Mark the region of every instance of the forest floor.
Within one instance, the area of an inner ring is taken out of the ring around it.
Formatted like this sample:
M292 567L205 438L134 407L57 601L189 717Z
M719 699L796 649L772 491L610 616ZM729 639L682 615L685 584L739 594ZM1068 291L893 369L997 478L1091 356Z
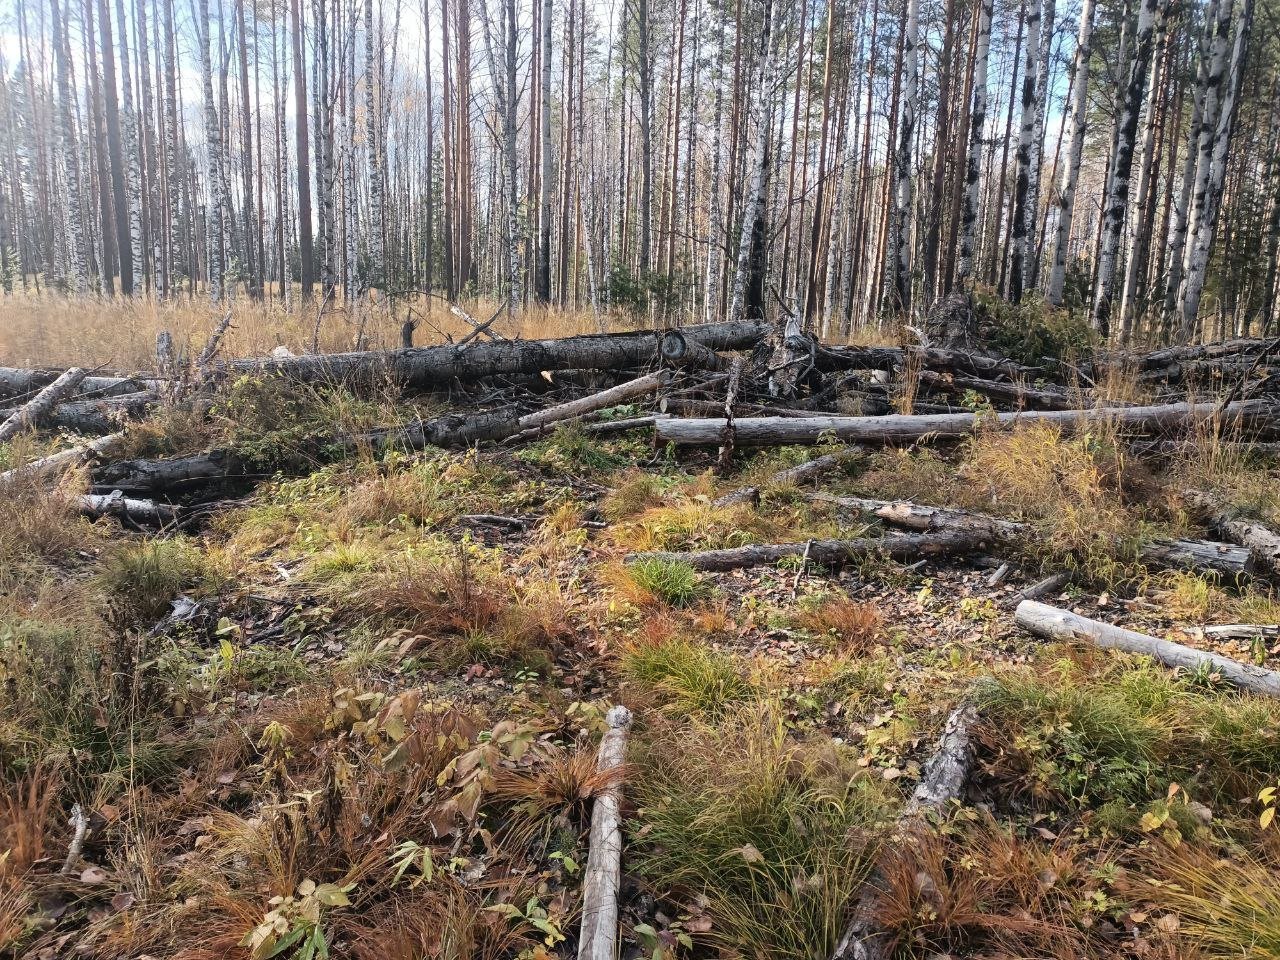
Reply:
M87 476L69 475L57 489L11 488L0 501L0 955L39 958L479 958L571 956L576 946L592 799L619 779L595 772L605 709L621 702L634 712L624 783L621 957L829 958L867 879L879 871L875 924L895 957L1280 958L1280 829L1264 829L1266 788L1280 784L1280 714L1272 700L1238 693L1212 671L1173 672L1140 657L1035 639L1015 627L1009 603L1023 587L1063 569L1074 579L1046 602L1253 664L1280 670L1280 639L1268 631L1215 640L1206 625L1280 623L1280 600L1268 585L1146 569L1137 547L1155 536L1206 535L1180 504L1179 491L1198 486L1273 526L1280 522L1280 471L1274 462L1203 437L1175 457L1144 458L1106 424L1074 438L1043 424L987 431L940 451L922 447L853 454L838 473L800 487L771 481L778 469L835 449L790 447L740 455L726 471L709 455L659 449L641 432L603 439L569 426L526 446L314 458L315 433L412 419L423 411L412 402L244 379L226 388L204 420L167 407L133 429L132 456L176 455L227 443L263 466L261 482L224 492L216 510L182 532L149 533L79 516L69 505ZM807 495L818 490L971 509L1028 523L1031 535L993 555L902 564L878 557L836 568L795 560L723 574L628 554L878 534L875 525ZM968 699L978 708L975 761L964 796L905 839L894 826L953 707ZM0 445L0 469L70 441L64 437ZM714 506L716 496L744 485L761 486L759 505Z

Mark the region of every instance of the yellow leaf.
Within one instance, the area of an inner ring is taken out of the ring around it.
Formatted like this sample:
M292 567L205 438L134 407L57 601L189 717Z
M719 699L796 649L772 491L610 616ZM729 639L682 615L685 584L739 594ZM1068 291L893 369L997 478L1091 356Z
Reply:
M1260 815L1260 825L1262 829L1267 829L1274 820L1276 813L1276 807L1269 807Z

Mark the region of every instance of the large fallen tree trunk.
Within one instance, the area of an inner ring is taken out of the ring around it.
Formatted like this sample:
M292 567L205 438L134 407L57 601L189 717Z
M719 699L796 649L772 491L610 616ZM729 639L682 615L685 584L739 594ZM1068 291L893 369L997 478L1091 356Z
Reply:
M1042 369L959 350L936 348L859 347L824 346L817 347L815 354L815 368L823 372L850 370L896 370L912 364L919 369L962 372L982 377L1000 376L1031 382L1045 375Z
M1280 697L1280 673L1240 662L1220 655L1200 650L1084 617L1065 610L1030 600L1020 603L1015 613L1016 624L1035 635L1059 641L1088 640L1101 647L1152 657L1168 667L1193 671L1208 669L1240 688L1251 692Z
M632 717L625 706L614 706L606 715L608 730L602 739L597 758L597 776L611 778L596 796L593 805L587 864L583 879L583 899L581 933L577 957L581 960L612 960L617 954L618 902L622 848L621 779L618 774L625 760L627 736Z
M540 372L577 369L612 370L641 366L659 361L663 333L650 331L611 334L592 334L559 339L509 341L436 346L384 352L366 352L233 361L221 365L224 373L276 375L295 380L351 384L391 381L412 389L425 389L459 380L463 381L502 375L536 375ZM768 325L743 322L729 322L688 327L681 330L684 341L713 351L752 348L768 331Z
M912 834L921 828L925 815L941 813L947 805L961 797L971 769L973 756L972 729L978 717L975 707L966 699L949 715L941 737L923 769L923 776L897 822L894 841L899 843L912 842ZM831 960L881 960L888 957L892 944L875 919L884 890L884 874L878 869L867 882L853 908L852 916L831 956Z
M1009 383L962 376L951 376L931 370L920 371L919 378L921 384L935 391L962 396L969 391L995 400L1017 405L1018 409L1029 408L1048 410L1067 410L1077 407L1081 398L1074 398L1064 390L1034 389L1018 383Z
M14 398L33 394L56 381L65 371L59 370L31 369L0 367L0 396ZM156 390L160 382L150 378L109 376L85 376L77 388L76 394L102 396Z
M1050 423L1068 432L1084 425L1107 421L1137 432L1154 432L1180 427L1221 414L1230 420L1244 422L1263 421L1280 417L1280 407L1260 399L1229 404L1223 411L1214 403L1181 403L1136 407L1107 407L1084 410L1018 412L976 415L971 413L866 417L819 416L807 418L760 417L735 420L736 443L759 446L815 443L833 438L846 442L891 444L914 442L929 438L962 437L992 425L1010 426L1027 423ZM657 442L684 445L717 445L723 420L707 418L690 419L674 418L656 424Z
M836 566L874 556L883 556L897 560L917 560L975 550L983 547L983 538L972 533L948 531L928 534L890 534L882 537L843 540L817 539L804 542L754 545L705 551L632 553L627 558L628 562L655 560L686 563L698 571L725 571L772 564L789 557L801 557L818 564Z
M813 500L860 512L894 526L921 532L945 532L974 535L985 540L1009 543L1026 539L1032 532L1025 523L1007 520L973 512L918 504L910 501L892 501L846 496L837 496L818 492L810 495ZM1143 545L1139 555L1144 562L1157 566L1207 572L1232 582L1254 575L1254 562L1248 550L1220 542L1195 540L1155 540Z
M513 407L470 414L452 413L431 419L359 434L315 438L308 446L312 455L335 459L365 450L380 453L391 449L420 450L429 446L454 447L504 439L530 431L537 432L558 422L603 409L658 389L666 380L667 374L660 371L592 395L519 417ZM235 479L248 479L255 470L270 469L271 464L255 465L231 449L224 448L166 460L136 460L107 465L94 474L94 490L120 489L132 493L157 493Z
M1257 522L1240 517L1226 505L1212 495L1202 491L1188 490L1183 493L1183 498L1196 514L1205 519L1214 532L1248 549L1255 561L1273 577L1280 577L1280 534Z
M63 429L85 435L104 434L118 430L122 421L140 418L157 400L156 394L147 391L94 399L73 400L59 404L41 418L41 425L51 429ZM0 419L11 416L21 408L15 407L0 409Z
M32 399L12 413L0 426L0 443L6 442L31 427L39 425L52 409L76 389L86 376L86 371L79 367L71 367L52 382L39 391Z

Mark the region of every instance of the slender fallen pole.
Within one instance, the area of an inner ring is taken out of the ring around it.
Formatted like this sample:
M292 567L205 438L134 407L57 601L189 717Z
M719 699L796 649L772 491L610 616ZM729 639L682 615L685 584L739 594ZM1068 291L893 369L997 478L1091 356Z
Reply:
M593 808L587 865L583 883L583 908L578 960L615 960L618 924L618 901L622 847L621 818L622 783L614 781L597 795ZM610 709L605 717L609 728L601 742L597 762L598 774L617 770L624 763L628 733L633 715L626 707L619 705Z
M1250 665L1216 654L1200 650L1084 617L1063 609L1029 600L1020 603L1015 613L1015 620L1020 627L1038 636L1058 641L1088 640L1103 648L1150 656L1168 667L1194 670L1209 668L1237 687L1254 693L1280 697L1280 672Z

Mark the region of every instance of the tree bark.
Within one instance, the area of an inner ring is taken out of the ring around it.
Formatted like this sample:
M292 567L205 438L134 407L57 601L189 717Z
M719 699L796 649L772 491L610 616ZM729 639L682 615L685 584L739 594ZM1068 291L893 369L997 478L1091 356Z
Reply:
M772 564L789 557L807 557L810 561L827 566L837 566L874 556L884 556L896 560L916 560L977 550L982 546L984 539L971 533L946 532L922 534L889 534L883 537L845 540L824 539L793 543L753 545L715 550L687 552L653 552L629 554L626 561L655 560L687 563L696 570L720 572Z
M1103 648L1152 657L1168 667L1193 672L1206 669L1218 674L1234 685L1249 692L1270 696L1280 696L1280 673L1239 662L1217 654L1201 651L1182 645L1087 618L1066 610L1029 600L1020 603L1015 614L1016 623L1029 632L1047 639L1067 642L1085 639Z
M618 902L622 848L621 778L614 778L625 761L627 738L632 714L625 706L614 706L606 715L608 730L603 737L597 757L596 771L597 777L611 777L607 786L596 795L593 805L587 864L583 879L582 925L577 960L613 960L617 951Z
M1180 403L1152 406L987 414L980 417L971 413L861 417L819 416L803 419L777 417L739 418L735 421L735 438L738 445L757 446L816 443L832 435L840 441L887 444L967 436L981 426L1045 422L1069 432L1094 422L1109 421L1134 432L1152 432L1182 427L1223 414L1232 420L1274 422L1280 414L1276 407L1264 401L1238 401L1221 411L1216 403ZM656 424L657 442L683 445L718 445L721 419L672 419Z
M78 367L71 367L0 424L0 443L6 443L25 430L38 425L60 402L75 391L86 375L86 371Z

